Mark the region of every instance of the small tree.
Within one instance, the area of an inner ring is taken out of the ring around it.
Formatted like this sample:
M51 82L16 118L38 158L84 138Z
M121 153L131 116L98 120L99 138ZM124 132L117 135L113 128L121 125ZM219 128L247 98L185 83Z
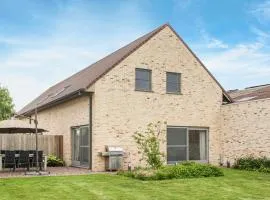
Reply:
M140 153L142 153L142 159L140 160L145 160L150 167L155 169L159 168L163 165L164 159L164 155L165 154L160 151L160 143L163 143L164 141L165 130L163 128L162 130L162 125L166 125L166 122L163 123L159 121L155 124L151 123L147 125L147 127L146 131L142 132L137 131L133 136L134 139L138 146L139 152Z
M10 96L8 89L4 87L1 87L1 84L0 87L0 121L3 120L9 119L12 115L14 112L14 106L12 98Z

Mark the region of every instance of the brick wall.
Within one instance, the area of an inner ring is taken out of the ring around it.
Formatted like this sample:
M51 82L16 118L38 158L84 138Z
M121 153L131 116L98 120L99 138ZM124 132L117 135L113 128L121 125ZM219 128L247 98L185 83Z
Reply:
M86 125L89 124L89 96L83 96L69 101L50 108L40 112L38 112L38 116L39 126L51 131L46 134L55 135L63 135L63 157L67 165L71 165L71 127L74 126Z
M265 156L270 157L270 99L266 99L262 100L258 100L236 103L231 104L222 106L222 123L223 140L222 138L223 158L225 163L228 159L232 164L236 158L249 155L260 156Z
M222 101L222 91L216 83L168 27L167 27L145 44L96 82L92 89L94 90L93 101L93 171L104 171L104 161L102 157L98 156L98 152L105 151L105 145L118 145L123 147L126 153L124 160L125 168L129 162L134 166L140 165L138 152L132 136L136 130L146 128L147 123L159 121L167 121L168 125L181 126L194 126L209 127L210 162L217 164L219 162L220 148L220 109ZM152 70L152 86L153 92L141 92L135 91L135 68L144 68ZM182 74L182 95L166 94L166 71L171 72L177 72ZM162 151L166 152L166 142L162 147Z

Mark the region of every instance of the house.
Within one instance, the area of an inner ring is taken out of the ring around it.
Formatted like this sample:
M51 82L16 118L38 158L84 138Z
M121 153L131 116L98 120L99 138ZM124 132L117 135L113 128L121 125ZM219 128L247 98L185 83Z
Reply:
M268 98L263 98L254 100L250 99L240 102L236 95L226 92L218 82L170 25L165 24L116 51L79 72L48 89L37 98L23 108L18 114L32 116L36 106L38 111L39 124L48 129L50 134L63 135L64 139L64 159L68 165L86 167L96 171L103 171L105 163L99 152L104 152L106 145L121 146L125 152L123 161L125 169L129 164L133 167L141 164L137 147L132 137L135 131L146 128L148 123L166 120L167 124L163 127L166 131L164 138L166 142L161 144L162 151L166 153L167 163L173 163L183 160L194 160L216 164L232 161L238 156L250 151L256 154L269 156L270 150L270 123L270 107ZM261 120L258 124L256 118Z

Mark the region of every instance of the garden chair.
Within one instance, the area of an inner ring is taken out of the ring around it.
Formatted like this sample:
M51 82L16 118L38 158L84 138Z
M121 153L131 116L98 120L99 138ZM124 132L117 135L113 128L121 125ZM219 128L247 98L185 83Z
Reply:
M38 151L38 163L40 170L42 169L43 157L43 151ZM34 152L34 154L32 164L33 166L37 167L36 164L36 152Z
M4 156L3 155L5 155L5 150L0 150L0 153L2 156L2 163L4 163Z
M15 151L5 151L5 155L3 167L6 168L10 168L10 171L12 167L14 172L16 167L15 155Z
M18 163L19 167L22 167L27 169L28 172L30 167L29 155L29 151L21 151L20 154L19 161Z

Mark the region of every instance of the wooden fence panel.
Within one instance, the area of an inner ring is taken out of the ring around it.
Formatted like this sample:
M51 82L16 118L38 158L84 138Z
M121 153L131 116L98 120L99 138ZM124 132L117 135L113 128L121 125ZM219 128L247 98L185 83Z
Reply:
M0 134L0 150L35 150L36 146L35 134ZM53 154L62 159L63 157L63 136L61 135L38 135L38 149L41 150L47 155Z

